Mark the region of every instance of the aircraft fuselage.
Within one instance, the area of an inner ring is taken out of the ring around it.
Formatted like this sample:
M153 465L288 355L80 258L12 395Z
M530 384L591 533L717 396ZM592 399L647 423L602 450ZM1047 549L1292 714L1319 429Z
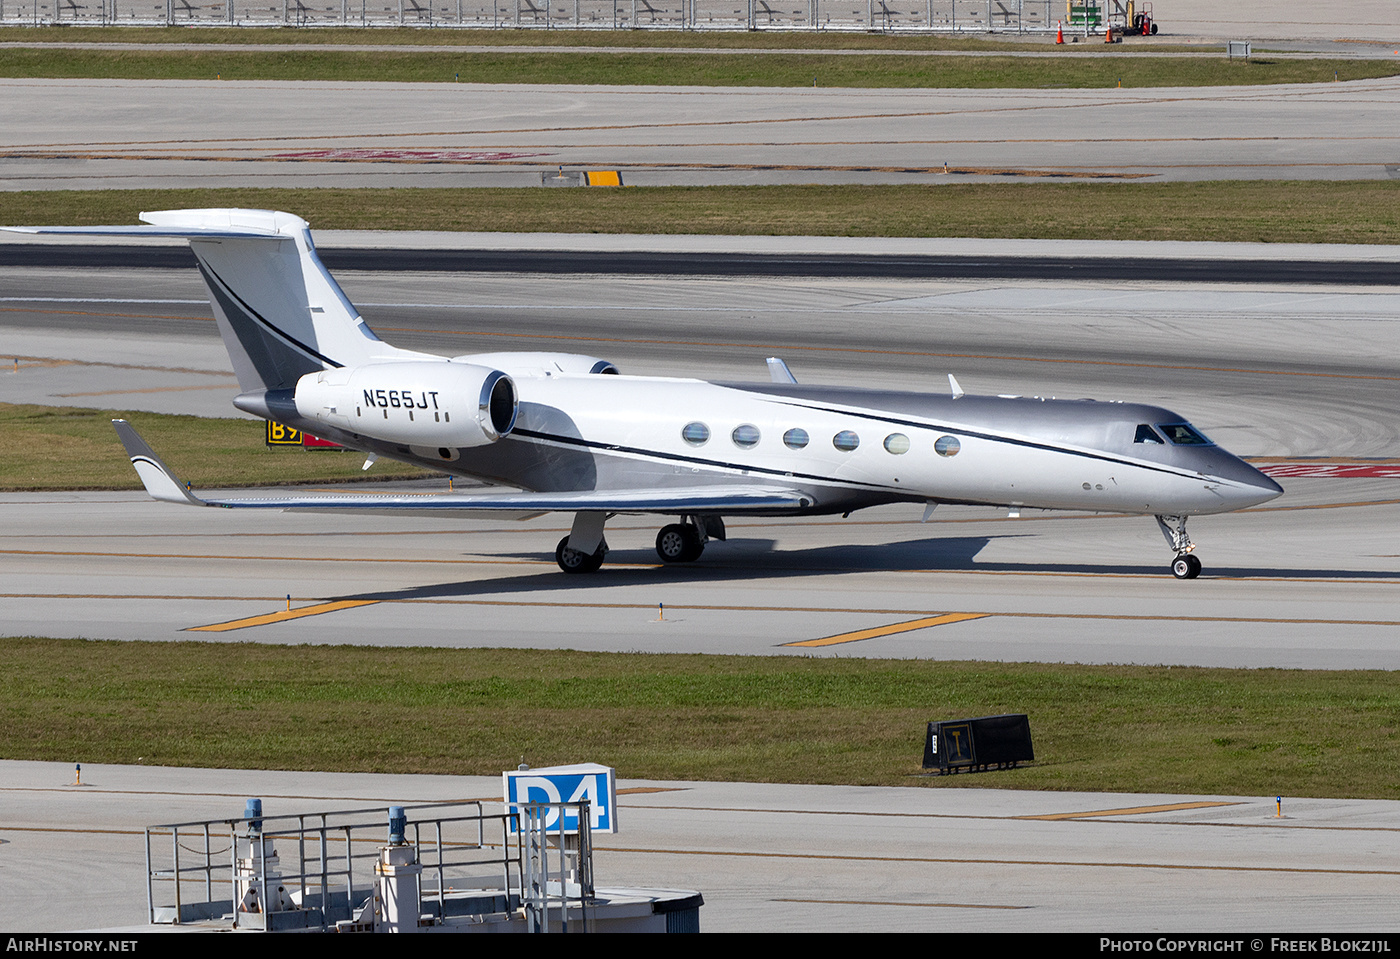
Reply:
M337 409L345 425L302 417L297 425L351 446L450 472L544 492L728 485L740 481L809 491L814 504L801 512L840 512L886 502L921 501L1184 516L1233 510L1273 499L1281 488L1252 467L1190 430L1190 442L1175 443L1166 427L1187 425L1184 418L1164 408L1139 404L1016 397L935 394L785 384L726 384L687 379L585 374L513 377L519 404L512 430L495 442L465 448L435 444L430 434L416 433L413 445L373 439L356 430L357 421L383 430L385 421L447 413L460 422L475 412L478 399L406 382L398 393L410 397L434 395L426 406L357 403L354 410Z

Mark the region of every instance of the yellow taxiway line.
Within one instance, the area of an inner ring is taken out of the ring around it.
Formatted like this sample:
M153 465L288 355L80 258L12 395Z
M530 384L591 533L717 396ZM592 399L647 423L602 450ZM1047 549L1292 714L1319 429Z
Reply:
M1235 805L1240 803L1224 801L1195 801L1190 802L1086 811L1012 817L1017 819L1053 821L1118 816L1139 815L1210 808Z
M199 631L220 632L270 624L323 614L343 609L377 604L379 600L343 600L294 609L282 610L276 612L210 625L190 627L185 631Z
M947 613L942 615L830 636L823 638L779 644L786 647L822 647L860 641L953 623L984 618L992 614L984 613Z

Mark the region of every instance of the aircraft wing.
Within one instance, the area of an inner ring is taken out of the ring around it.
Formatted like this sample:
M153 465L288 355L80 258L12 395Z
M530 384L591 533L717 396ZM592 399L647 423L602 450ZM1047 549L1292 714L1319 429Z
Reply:
M627 513L724 513L801 508L815 505L812 494L796 489L750 485L608 491L425 493L421 494L335 493L289 495L283 492L237 499L205 499L194 495L170 470L125 419L112 422L147 492L156 500L199 506L307 511L373 512L396 513L423 511L500 512L601 511Z

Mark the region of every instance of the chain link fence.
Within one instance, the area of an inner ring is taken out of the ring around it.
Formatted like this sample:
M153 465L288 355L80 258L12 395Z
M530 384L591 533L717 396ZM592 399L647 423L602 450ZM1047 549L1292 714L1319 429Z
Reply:
M0 24L253 26L393 26L512 29L805 30L1028 34L1054 32L1068 11L1062 0L649 0L242 0L0 0Z

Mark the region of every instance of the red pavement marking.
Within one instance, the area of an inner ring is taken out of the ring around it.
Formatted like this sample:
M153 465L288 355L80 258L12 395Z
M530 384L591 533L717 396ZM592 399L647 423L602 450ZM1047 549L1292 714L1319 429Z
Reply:
M1301 463L1275 463L1260 465L1256 468L1267 475L1274 477L1368 478L1391 478L1400 477L1400 463L1375 464Z
M269 159L284 160L343 162L349 161L390 162L485 162L541 156L548 154L520 152L416 149L318 149L275 154Z

